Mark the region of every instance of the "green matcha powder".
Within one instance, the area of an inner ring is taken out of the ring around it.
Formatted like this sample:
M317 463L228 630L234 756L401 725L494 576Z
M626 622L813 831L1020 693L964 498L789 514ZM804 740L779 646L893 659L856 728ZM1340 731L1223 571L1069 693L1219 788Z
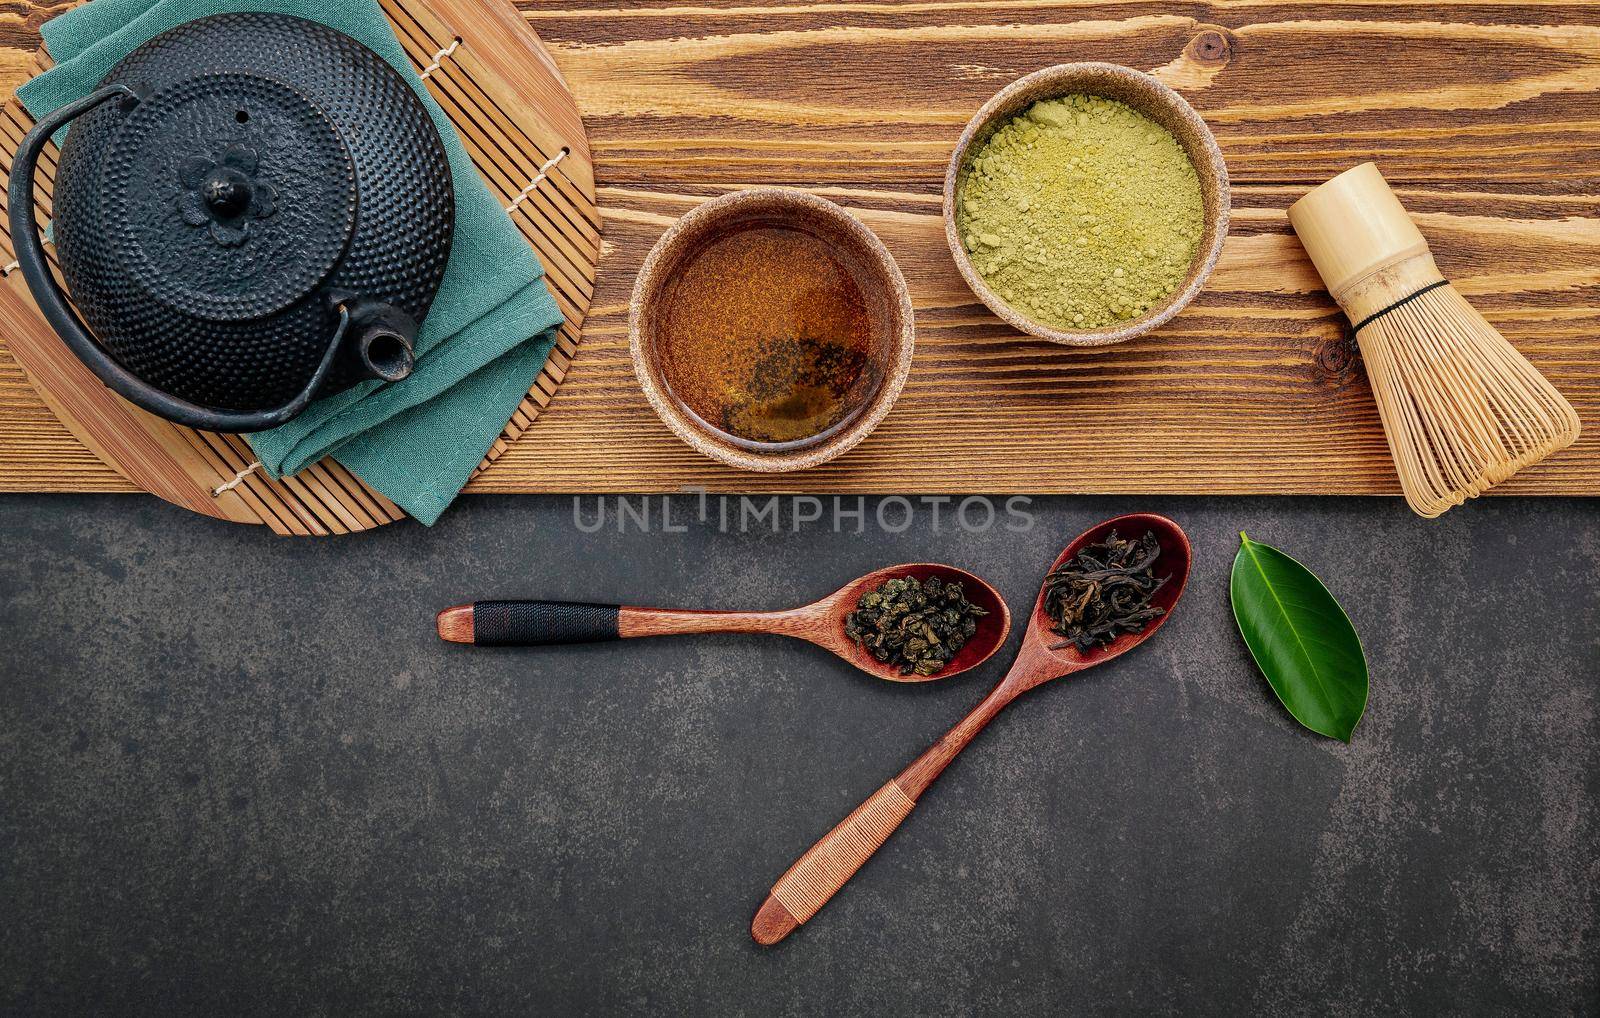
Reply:
M957 181L957 230L978 273L1005 302L1028 319L1073 332L1096 329L1137 318L1175 293L1186 277L1203 232L1203 201L1196 171L1174 135L1124 103L1096 96L1076 94L1039 102L1000 127L973 154Z

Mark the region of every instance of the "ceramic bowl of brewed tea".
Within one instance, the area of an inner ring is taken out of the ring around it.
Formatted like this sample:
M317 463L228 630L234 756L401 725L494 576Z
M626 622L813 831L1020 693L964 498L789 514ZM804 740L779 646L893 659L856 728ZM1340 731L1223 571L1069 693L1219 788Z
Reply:
M889 413L909 373L914 345L914 321L908 287L889 252L867 226L834 203L791 188L755 188L717 197L691 210L661 236L638 273L630 315L630 350L636 374L648 401L669 429L697 451L736 468L767 472L799 470L827 462L859 444Z
M997 316L1024 333L1061 344L1088 347L1120 343L1153 330L1172 319L1198 295L1215 268L1228 228L1231 202L1226 165L1211 130L1190 104L1177 92L1149 74L1112 63L1088 62L1050 66L1022 77L999 92L972 117L956 145L947 168L943 204L946 239L957 268L975 295ZM963 176L972 158L999 128L1030 109L1035 103L1074 95L1094 96L1123 103L1170 133L1194 168L1202 199L1201 234L1186 272L1174 290L1136 316L1094 328L1073 329L1039 320L1011 306L976 268L960 233L957 205Z

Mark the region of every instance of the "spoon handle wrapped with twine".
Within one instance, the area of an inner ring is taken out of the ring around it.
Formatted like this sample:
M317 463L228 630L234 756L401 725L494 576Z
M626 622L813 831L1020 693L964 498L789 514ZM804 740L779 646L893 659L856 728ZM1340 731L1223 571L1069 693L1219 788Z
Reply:
M1316 188L1289 208L1288 217L1334 299L1352 321L1407 503L1422 517L1435 517L1572 443L1580 432L1579 418L1569 402L1442 275L1424 238L1374 164L1365 162Z
M774 945L814 916L851 878L873 856L910 813L924 791L998 713L1028 686L1025 669L1014 666L1012 672L976 707L898 775L875 792L798 859L773 886L750 926L753 939L764 946ZM1039 660L1024 653L1019 662Z

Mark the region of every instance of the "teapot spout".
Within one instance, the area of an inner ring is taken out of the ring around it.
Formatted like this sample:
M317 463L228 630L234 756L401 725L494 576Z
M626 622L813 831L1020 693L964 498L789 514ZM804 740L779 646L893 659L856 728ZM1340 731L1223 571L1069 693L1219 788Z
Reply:
M414 343L418 327L414 319L393 305L363 298L343 300L350 313L350 322L343 351L350 378L396 382L410 376L415 364Z
M395 330L380 326L372 326L360 331L353 341L356 347L362 370L362 377L391 382L399 381L409 376L414 368L414 356L411 338Z

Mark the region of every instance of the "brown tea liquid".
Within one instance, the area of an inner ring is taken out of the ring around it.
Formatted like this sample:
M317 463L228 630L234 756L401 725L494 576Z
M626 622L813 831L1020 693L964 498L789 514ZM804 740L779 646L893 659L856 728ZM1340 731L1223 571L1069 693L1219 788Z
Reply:
M870 393L868 374L873 325L867 304L848 265L821 239L800 229L758 222L737 225L711 239L688 258L665 293L659 335L662 372L673 394L704 422L733 437L756 443L796 443L819 436L841 425L863 407Z

